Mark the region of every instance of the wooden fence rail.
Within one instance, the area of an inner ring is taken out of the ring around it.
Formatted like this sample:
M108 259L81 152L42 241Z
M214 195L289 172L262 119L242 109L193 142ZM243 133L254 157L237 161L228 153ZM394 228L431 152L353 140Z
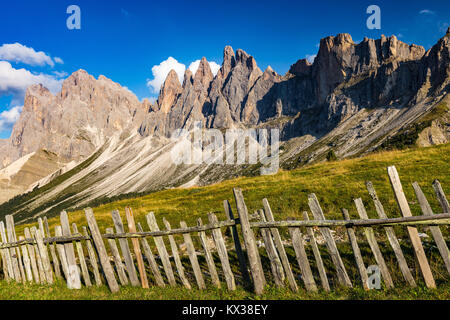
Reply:
M360 285L366 290L370 289L366 261L374 259L387 289L395 286L390 269L380 248L381 240L374 228L380 227L386 233L388 242L393 251L404 280L409 286L416 287L418 278L413 276L393 227L404 227L425 285L430 288L436 288L436 282L417 228L426 226L435 242L443 264L450 276L450 251L441 228L450 225L450 217L448 201L438 180L433 182L433 188L443 213L434 214L419 185L414 182L413 187L423 215L413 216L405 196L395 167L388 167L388 173L401 216L393 219L387 216L372 184L367 181L366 186L379 218L369 219L364 202L359 198L355 199L355 207L360 219L351 219L347 209L342 209L343 220L328 220L316 196L312 194L308 196L308 203L314 219L310 220L308 213L303 211L303 220L276 221L267 199L263 199L261 209L249 214L241 189L233 189L237 212L236 219L228 200L223 203L227 220L220 222L212 212L207 215L208 224L199 219L196 226L189 226L181 220L179 228L172 228L169 222L163 219L164 229L160 229L154 214L150 212L146 217L149 231L135 221L131 208L125 208L125 226L118 210L111 213L114 228L108 228L101 234L92 209L85 209L87 225L79 229L75 223L69 225L69 214L63 211L60 218L61 224L55 227L52 235L47 219L39 219L36 227L24 228L24 235L17 238L13 215L6 216L6 225L0 221L0 267L4 280L26 283L31 282L52 284L56 278L65 279L69 288L76 289L86 286L107 284L112 292L120 291L120 286L131 285L146 288L182 285L191 290L194 282L199 289L205 289L208 284L220 288L223 282L229 290L235 290L237 285L247 288L252 287L256 294L263 293L265 286L272 283L279 288L287 286L296 293L301 286L295 274L299 275L306 291L317 291L319 287L330 292L332 284L353 287ZM332 228L344 228L354 256L354 261L344 260ZM368 242L372 257L364 256L359 245ZM355 265L359 278L350 277L347 269L351 262ZM334 268L326 268L324 262L324 247ZM231 253L236 255L236 269L232 266ZM311 246L313 259L308 258L307 247ZM177 243L176 235L182 236L183 243ZM230 238L226 237L223 232L230 229ZM281 234L289 234L289 239L283 239ZM321 249L318 237L325 246ZM205 265L201 263L200 256L204 257ZM294 248L288 254L287 246ZM189 262L189 269L182 261Z

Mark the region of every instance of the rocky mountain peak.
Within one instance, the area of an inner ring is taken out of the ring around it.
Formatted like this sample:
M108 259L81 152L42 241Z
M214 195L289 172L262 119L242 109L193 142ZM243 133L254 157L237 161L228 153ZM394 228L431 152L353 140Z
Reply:
M200 62L199 66L195 74L194 79L194 84L197 88L200 87L199 89L208 89L209 86L214 77L209 64L205 57L203 57Z
M225 79L228 75L232 68L234 68L234 67L236 63L236 59L235 54L231 46L227 46L224 48L223 55L223 63L221 68L219 71L219 76L223 79Z
M300 59L294 64L290 67L289 72L291 74L299 76L309 76L311 72L312 67L311 69L312 64L306 59Z
M165 113L168 113L170 109L173 105L177 97L183 90L178 77L176 71L172 69L167 76L161 88L160 93L158 99L158 105L160 110Z

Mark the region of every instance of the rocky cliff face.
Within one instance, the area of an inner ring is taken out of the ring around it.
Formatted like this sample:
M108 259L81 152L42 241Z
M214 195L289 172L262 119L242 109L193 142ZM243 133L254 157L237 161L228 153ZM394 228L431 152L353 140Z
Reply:
M80 69L64 81L61 92L54 96L45 88L41 85L34 85L27 89L24 105L20 118L14 126L11 137L0 146L0 167L4 167L27 154L43 149L56 154L67 161L84 159L101 146L116 132L121 131L126 128L138 127L149 107L141 103L131 92L103 76L96 79Z

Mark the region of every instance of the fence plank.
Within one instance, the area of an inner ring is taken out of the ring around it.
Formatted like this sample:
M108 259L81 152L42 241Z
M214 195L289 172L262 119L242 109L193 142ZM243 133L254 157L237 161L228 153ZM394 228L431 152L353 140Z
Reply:
M208 241L209 240L205 232L203 231L202 231L198 233L200 240L201 243L205 253L205 257L211 277L212 283L218 288L222 287L221 286L214 260L212 255ZM203 225L201 218L198 218L197 223L198 227Z
M231 290L235 290L236 288L234 276L230 266L229 259L225 242L223 238L222 233L220 228L216 229L213 229L212 232L213 239L222 265L222 270L223 270L228 289ZM218 223L218 220L215 214L209 213L208 215L209 223L212 224Z
M132 238L132 243L137 262L138 266L139 273L141 280L141 284L142 288L149 288L148 280L147 277L144 263L139 243L139 240L136 238ZM125 210L126 214L126 218L128 223L129 232L136 232L136 226L133 213L130 207L126 207Z
M36 245L28 244L27 243L27 247L30 260L31 268L33 276L34 282L36 283L40 283L39 274L36 258L34 246ZM29 228L25 228L24 230L24 234L26 239L31 239L32 237Z
M35 254L37 262L40 280L40 283L43 284L47 282L47 280L44 269L42 258L40 254L38 246L37 247L37 243L34 247L35 251ZM32 226L30 230L32 238L35 239L36 235L36 231L37 231L36 227Z
M11 256L11 250L9 249L5 249L4 252L6 259L7 270L9 274L9 279L16 279L15 276L15 272L14 268L13 259ZM2 243L8 243L6 235L5 226L3 221L0 221L0 233L2 241Z
M57 254L56 255L55 243L49 244L51 256L52 258L54 271L57 278L61 278L62 277L61 272L59 260ZM48 221L47 217L44 217L43 222L45 230L44 234L45 236L50 238L52 237L48 223Z
M266 250L271 266L272 273L274 277L275 283L277 287L284 287L285 276L282 264L275 246L270 230L264 228L260 230L261 235L262 235ZM264 210L259 210L259 214L262 222L267 222L266 218L264 214Z
M83 278L85 285L89 287L92 286L86 261L82 245L81 240L75 242L76 247L79 259L81 269ZM73 222L72 227L74 235L79 234L78 229L75 222L74 224Z
M255 241L255 237L251 228L248 215L248 212L241 189L235 188L234 187L233 191L240 220L242 232L247 253L249 261L251 273L252 274L255 292L258 295L263 293L264 287L266 283L258 250L258 248Z
M325 240L327 248L337 272L338 279L341 284L348 287L352 287L352 284L346 270L341 257L338 250L334 239L328 227L319 227L319 228ZM324 214L315 194L310 194L308 197L308 203L311 210L316 220L325 220Z
M69 278L69 273L67 259L64 244L56 244L56 249L58 253L60 262L61 262L61 266L66 280L67 282ZM61 226L56 226L55 229L55 236L58 237L62 237L62 230Z
M89 259L91 266L92 266L95 280L97 286L101 286L102 282L100 274L98 267L98 263L94 248L93 247L91 240L86 240L86 244L88 251ZM90 237L87 228L84 226L82 227L84 236L91 238Z
M20 252L16 249L18 248L11 248L10 250L13 263L15 278L16 281L19 282L25 281L23 267L21 261L21 257ZM12 215L8 215L5 217L6 223L6 229L9 243L13 243L17 241L15 237L14 222Z
M159 255L168 281L171 286L175 286L176 282L172 268L168 253L165 246L164 241L162 237L153 237ZM153 212L150 212L146 217L148 225L151 231L159 231L159 227L157 223Z
M306 252L304 247L303 240L301 232L299 228L289 228L289 231L296 256L301 272L303 282L304 282L307 291L317 291L317 287L312 273Z
M384 227L386 233L389 241L397 259L401 271L404 278L408 284L412 287L416 287L416 283L412 275L402 251L398 240L393 227ZM374 203L376 210L378 214L379 218L386 219L388 218L373 186L369 180L366 184L367 189Z
M289 283L290 288L295 292L299 290L294 276L292 272L291 268L281 237L278 228L271 228L270 230L272 234L274 242L278 251L285 272ZM270 222L275 222L274 217L268 200L265 198L262 200L264 209L266 220Z
M159 267L156 262L155 258L147 241L146 238L141 238L141 242L142 246L144 249L144 253L146 258L149 262L150 268L155 278L156 284L160 287L165 287L165 284L159 269ZM142 227L138 222L138 229L141 233L143 231Z
M316 262L316 264L318 269L322 287L325 291L329 292L330 288L327 275L326 272L317 242L315 238L313 230L310 226L306 228L308 235L310 239L311 246L313 251ZM307 212L305 210L303 213L303 217L305 221L309 221L309 217Z
M1 249L0 252L1 253L2 265L4 277L4 280L8 283L9 283L11 279L10 280L9 273L7 264L7 260L5 254L6 249Z
M114 293L119 291L119 287L116 279L111 265L107 253L102 237L93 213L92 209L88 208L89 209L85 209L85 213L88 224L95 246L97 250L100 261L106 280L111 291Z
M437 179L433 181L433 188L435 192L441 206L443 210L443 213L450 213L450 206L439 180L437 180Z
M241 243L236 225L232 225L234 226L230 226L230 229L233 240L236 253L239 263L239 267L241 272L243 283L244 285L250 283L251 281L249 273L245 256L243 252ZM233 221L235 220L233 212L230 204L228 200L224 200L223 203L224 208L227 219Z
M80 289L81 285L80 272L76 262L74 247L72 241L64 244L68 268L68 273L67 284L69 289ZM60 219L63 236L71 236L70 226L69 224L68 215L66 211L62 211L60 215Z
M119 243L125 263L125 266L132 286L139 286L140 284L137 274L129 246L128 239L118 239ZM114 210L111 214L114 224L116 233L125 233L125 231L120 214L118 210Z
M48 284L52 284L53 282L53 278L52 271L48 254L47 248L43 241L43 236L42 231L38 229L35 233L35 241L37 242L37 246L39 250L39 254L41 258L46 280Z
M107 239L111 252L116 267L116 271L120 282L122 286L128 285L128 279L125 270L115 239ZM106 230L106 234L114 234L114 232L112 228L107 228Z
M197 256L191 237L189 233L185 233L187 234L183 234L183 236L189 257L194 273L195 278L199 289L205 289L206 287L200 267L198 261ZM180 227L183 228L187 228L187 226L186 222L182 221L180 223Z
M374 255L376 261L380 269L381 274L384 280L385 284L387 288L393 288L394 284L393 282L385 261L379 248L374 231L372 227L364 227L364 232L368 241L370 247ZM361 198L359 198L354 200L359 216L363 219L368 219L367 213Z
M427 259L420 239L418 233L417 228L409 226L408 225L407 229L411 242L414 248L414 252L417 259L423 276L427 287L432 288L437 288ZM408 217L412 216L407 200L402 187L398 173L394 165L388 168L388 173L391 184L393 190L399 207L401 212L404 217Z
M22 245L21 247L22 251L23 261L25 269L25 271L28 283L33 281L33 276L31 268L31 263L26 245ZM22 236L20 236L19 239L19 241L24 240L26 239Z
M350 227L347 227L347 232L350 243L351 244L357 266L361 279L364 290L369 290L368 283L368 276L367 272L357 241L357 239L354 228ZM345 220L349 221L350 217L347 209L342 209L343 216Z
M429 226L430 230L433 237L440 253L443 259L448 272L450 275L450 252L448 248L445 240L439 227L437 226ZM424 215L432 216L433 212L429 203L422 191L418 183L414 181L413 186L422 211Z

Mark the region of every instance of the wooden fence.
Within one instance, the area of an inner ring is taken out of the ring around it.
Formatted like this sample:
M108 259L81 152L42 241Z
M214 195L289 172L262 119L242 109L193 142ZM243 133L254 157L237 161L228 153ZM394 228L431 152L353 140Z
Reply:
M241 189L233 189L238 217L235 216L228 201L223 202L227 220L219 221L215 214L208 213L206 225L199 218L197 225L189 227L181 220L179 228L172 228L168 221L163 219L164 229L160 229L153 213L146 215L148 231L136 223L131 208L126 208L126 228L118 211L112 211L113 228L107 228L103 235L100 231L93 212L90 208L85 210L87 225L79 230L74 222L70 227L67 212L61 212L60 224L51 232L46 218L38 218L38 226L24 229L24 235L17 237L15 230L13 216L6 216L6 225L0 222L2 272L6 281L31 282L52 284L56 278L64 278L69 288L78 289L83 285L87 286L107 284L112 292L117 292L124 285L140 286L144 288L182 285L190 289L194 284L201 289L205 289L207 283L217 287L225 285L230 290L236 290L236 282L247 288L251 286L256 294L261 294L268 282L280 287L287 286L296 292L302 284L307 291L317 291L319 286L328 292L336 285L349 287L360 286L369 289L368 273L357 239L357 228L361 228L375 260L386 288L395 287L392 277L379 245L380 239L375 236L374 226L383 228L405 283L410 286L416 286L416 282L402 250L393 226L405 226L422 277L427 287L435 289L436 283L417 228L422 225L428 227L448 272L450 275L450 253L440 227L450 225L450 211L448 202L439 181L434 181L433 186L443 213L434 214L419 185L413 184L423 215L413 217L395 167L388 167L388 174L402 218L388 218L371 182L365 184L374 203L379 219L369 219L361 198L354 200L360 219L351 219L347 210L342 208L343 220L327 220L316 196L312 194L307 198L313 219L304 211L302 220L276 221L267 199L262 200L262 209L249 215ZM337 227L345 228L355 259L347 263L354 263L359 273L359 284L350 279L331 229ZM326 270L316 233L321 235L334 268ZM293 264L286 250L287 246L292 246L300 276L294 274ZM315 262L313 270L305 249L310 244ZM269 262L264 270L260 252L265 250ZM229 230L232 249L228 247L224 235L225 229ZM187 258L182 254L178 241L182 236ZM236 255L234 272L229 255L231 251ZM282 228L287 228L290 238L282 240ZM335 272L337 283L329 283L330 272ZM203 271L199 259L200 255L204 260ZM304 242L304 233L309 239L308 243Z

